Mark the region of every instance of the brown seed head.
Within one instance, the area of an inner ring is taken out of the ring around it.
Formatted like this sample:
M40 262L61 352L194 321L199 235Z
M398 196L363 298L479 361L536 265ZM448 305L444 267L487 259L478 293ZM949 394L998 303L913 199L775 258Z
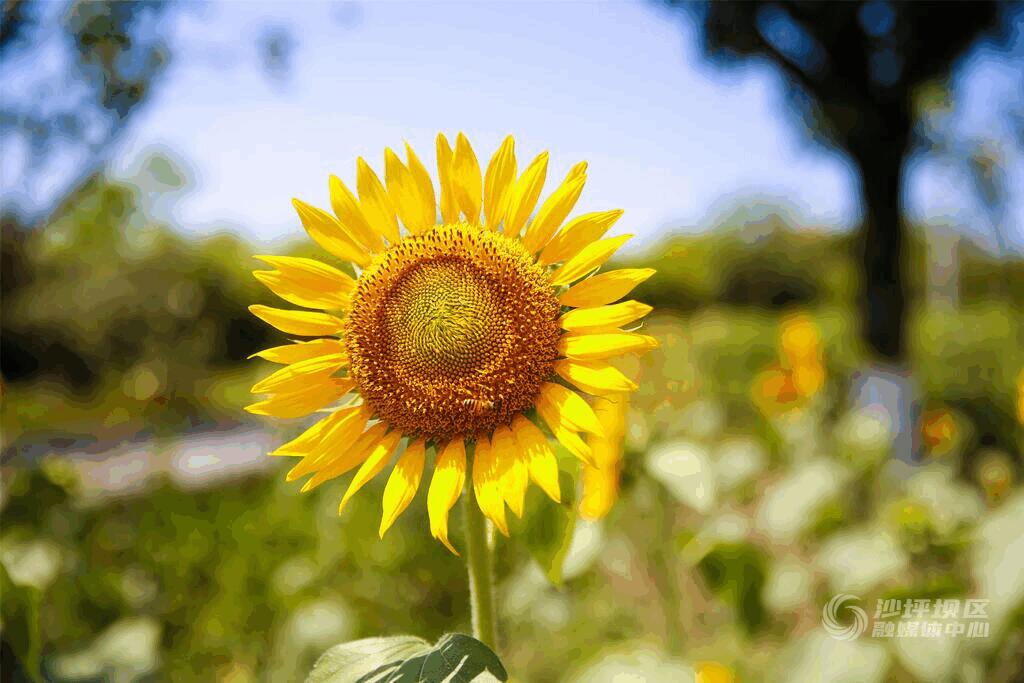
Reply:
M376 258L358 279L344 333L351 375L378 418L403 431L440 442L460 435L473 436L510 422L514 415L532 406L542 383L550 378L557 355L559 303L542 267L538 266L520 242L472 224L441 225L417 236L407 237Z

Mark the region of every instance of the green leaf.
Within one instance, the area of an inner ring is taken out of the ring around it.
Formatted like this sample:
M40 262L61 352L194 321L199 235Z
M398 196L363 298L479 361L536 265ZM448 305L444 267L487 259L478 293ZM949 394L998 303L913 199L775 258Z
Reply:
M496 654L481 642L469 636L461 634L447 634L441 638L433 648L404 662L397 670L383 677L366 677L362 683L442 683L469 683L473 681L507 680L508 675ZM483 673L484 679L478 679Z
M411 636L396 636L363 639L335 646L325 652L316 662L313 669L307 678L305 683L340 683L361 681L366 676L393 662L399 662L430 649L430 644L423 639Z
M480 641L464 634L446 634L433 646L422 639L410 636L365 639L335 646L322 655L307 679L307 683L464 683L490 681L507 681L508 675L496 654Z
M549 580L556 586L561 585L563 564L570 546L577 519L575 511L566 501L575 501L573 478L563 471L559 474L562 503L558 504L549 499L538 487L532 487L528 493L523 520L519 522L512 522L516 530L515 537L522 540Z
M4 566L0 563L0 604L2 604L2 619L4 640L10 645L18 662L25 673L32 681L42 681L40 666L41 652L41 643L39 617L41 597L40 591L34 587L15 584Z

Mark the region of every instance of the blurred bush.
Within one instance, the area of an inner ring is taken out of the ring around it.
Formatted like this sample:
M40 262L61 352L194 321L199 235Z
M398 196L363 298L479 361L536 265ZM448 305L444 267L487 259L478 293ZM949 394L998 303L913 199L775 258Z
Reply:
M226 232L203 238L192 238L154 220L145 210L139 185L95 176L61 206L46 227L27 230L9 216L3 220L3 298L2 371L9 410L4 411L7 442L17 448L24 433L55 435L62 432L82 438L125 438L143 433L179 433L206 423L234 423L238 406L246 398L253 365L243 363L249 355L269 344L271 332L246 310L250 302L270 302L270 295L251 276L253 246ZM161 168L170 176L158 190L168 192L167 182L181 183L169 160L157 156L149 161L146 169Z

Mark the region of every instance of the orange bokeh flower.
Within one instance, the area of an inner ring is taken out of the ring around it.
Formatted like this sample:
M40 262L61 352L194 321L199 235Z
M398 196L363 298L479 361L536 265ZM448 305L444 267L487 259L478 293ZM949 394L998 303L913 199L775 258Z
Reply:
M752 397L754 402L765 415L774 416L802 407L824 387L826 377L819 328L807 314L796 314L787 317L780 323L779 344L779 361L757 375L752 385Z
M921 434L925 445L931 454L942 454L955 444L958 434L958 427L956 419L952 412L945 408L937 408L925 412L921 419Z

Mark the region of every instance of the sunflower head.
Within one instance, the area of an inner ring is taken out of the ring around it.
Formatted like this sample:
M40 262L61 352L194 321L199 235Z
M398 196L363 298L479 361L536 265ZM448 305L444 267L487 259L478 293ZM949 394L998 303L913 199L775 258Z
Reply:
M330 180L332 214L295 199L294 203L305 228L318 245L356 268L357 278L313 259L262 256L273 269L256 271L255 276L283 299L306 310L252 306L253 313L285 333L314 338L269 349L255 355L283 366L252 389L269 397L248 407L254 413L294 419L323 410L328 414L273 454L300 457L287 478L308 477L304 491L356 469L340 506L399 455L385 488L381 535L410 503L419 486L429 451L433 453L434 470L427 499L432 534L448 546L447 519L467 480L467 443L472 451L472 482L481 510L506 534L506 507L521 516L526 487L531 480L558 501L558 463L547 434L584 462L595 463L586 435L607 437L589 401L601 401L637 388L607 359L655 347L653 338L623 328L648 314L650 308L633 300L614 304L654 271L632 268L594 274L629 236L602 239L622 211L588 213L567 221L585 183L586 164L577 164L549 197L540 203L549 157L544 152L518 174L512 137L505 140L482 174L470 143L460 134L453 149L442 134L437 137L438 190L411 147L404 163L390 149L385 152L385 182L360 158L355 194L333 175Z
M379 418L407 434L419 435L437 443L459 436L489 435L498 425L509 425L515 415L531 407L541 386L552 375L560 332L558 321L559 303L543 272L519 242L464 222L436 227L402 241L376 258L358 281L344 332L350 372L365 402L374 408Z

